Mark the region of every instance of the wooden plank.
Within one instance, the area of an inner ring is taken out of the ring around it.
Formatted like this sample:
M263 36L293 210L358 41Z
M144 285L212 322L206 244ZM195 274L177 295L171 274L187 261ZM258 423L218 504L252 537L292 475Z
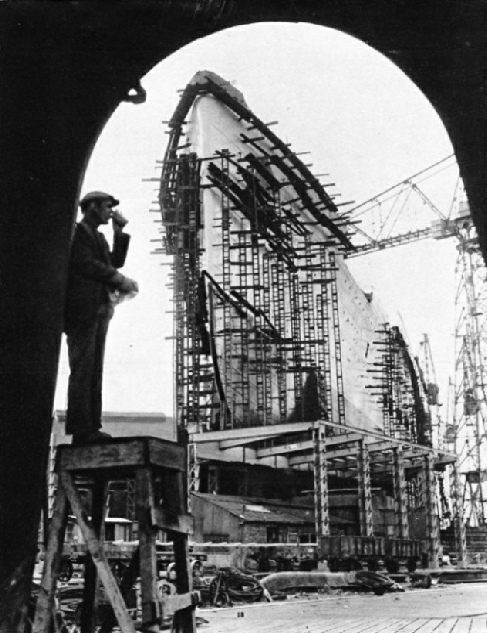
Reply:
M61 559L67 518L67 498L62 486L58 486L53 513L50 524L47 550L43 570L40 590L38 596L33 628L33 633L48 633L52 617L57 577L59 570L59 564Z
M176 586L178 594L186 594L192 592L192 575L189 564L189 552L188 539L186 535L175 533L172 533L176 574ZM173 622L173 629L174 633L195 633L196 629L195 606L189 606L186 608L178 610L175 614Z
M436 628L434 629L434 633L453 633L455 626L456 622L456 618L446 618L440 621Z
M394 629L394 633L415 633L420 630L424 623L426 623L428 620L424 618L414 618L416 619L406 620L404 622L398 623L397 629Z
M380 619L375 618L373 619L363 619L359 620L356 624L348 626L347 631L353 631L356 633L364 633L372 628L375 633L377 627L380 623Z
M58 449L58 467L63 470L73 471L102 470L114 468L131 468L135 467L153 465L182 471L186 468L184 449L176 443L154 438L141 437L117 439L107 442L83 446L61 445Z
M121 629L125 633L135 633L135 626L128 612L117 584L110 570L107 559L94 531L91 526L81 500L70 475L63 471L58 473L60 485L62 485L70 502L72 510L76 517L82 534L88 550L97 567L98 574L105 587L106 594L113 608L116 617Z
M386 633L403 633L403 628L409 621L404 622L404 621L399 619L389 620L384 620L384 618L380 618L377 623L373 629L373 633L382 633L383 631Z
M469 633L471 625L471 617L458 617L455 622L454 627L451 633Z
M335 633L343 629L343 620L341 619L330 619L332 620L327 619L326 622L326 633ZM279 624L280 629L281 633L283 631L282 626L282 624ZM320 623L320 626L322 626L322 623Z
M168 469L172 469L180 471L185 471L187 467L186 456L186 449L177 443L151 438L149 441L149 451L150 449L149 459L150 465L159 466Z
M430 618L428 618L421 626L421 627L417 629L417 633L433 633L439 625L440 621L441 620Z
M152 522L152 517L154 502L154 494L151 470L147 468L138 468L136 472L136 503L137 517L139 524L139 543L142 615L142 624L145 631L159 631L159 623L165 615L162 611L158 593L157 578L156 529Z
M63 445L58 448L58 466L59 470L72 471L97 470L119 467L119 468L136 466L144 464L145 458L143 445L137 441L118 443L113 442L95 445L77 446Z
M471 617L471 624L469 633L486 633L487 629L487 623L486 616L485 615L481 616Z
M97 569L91 557L87 556L84 563L84 585L80 624L81 633L95 633L96 621L96 615L98 604L98 578ZM107 485L103 477L98 476L95 477L92 489L92 508L91 512L93 529L96 536L101 547L103 547L104 535L104 519L106 512L106 506L108 491Z

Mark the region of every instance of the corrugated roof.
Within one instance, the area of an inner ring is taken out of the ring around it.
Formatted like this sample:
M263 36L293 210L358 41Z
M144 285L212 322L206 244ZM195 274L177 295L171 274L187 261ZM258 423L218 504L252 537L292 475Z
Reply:
M287 507L281 507L277 508L266 503L266 500L236 496L227 496L199 493L194 493L195 496L202 498L213 504L222 508L231 514L249 523L281 523L299 525L307 525L314 522L313 512L308 510L302 509L300 518L287 511ZM262 510L256 510L258 506Z

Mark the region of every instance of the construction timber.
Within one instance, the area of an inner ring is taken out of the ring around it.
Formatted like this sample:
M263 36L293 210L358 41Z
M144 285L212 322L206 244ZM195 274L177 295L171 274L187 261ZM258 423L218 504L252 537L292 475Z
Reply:
M159 252L171 259L174 306L175 408L177 423L190 433L190 491L231 494L229 479L221 475L234 465L239 473L238 494L245 490L248 468L268 468L307 475L312 483L316 538L323 544L323 553L334 538L353 536L369 539L378 552L408 552L407 556L425 556L435 565L440 554L436 474L455 463L455 455L433 445L430 419L417 368L398 326L391 325L373 298L360 290L347 268L344 255L353 251L354 226L336 200L339 195L322 183L287 145L249 109L241 93L216 75L207 71L198 73L188 85L169 124L169 142L162 164L159 199L162 212L162 237ZM352 487L356 493L356 522L351 534L330 533L330 492ZM379 512L389 514L378 529ZM270 494L289 496L285 489Z

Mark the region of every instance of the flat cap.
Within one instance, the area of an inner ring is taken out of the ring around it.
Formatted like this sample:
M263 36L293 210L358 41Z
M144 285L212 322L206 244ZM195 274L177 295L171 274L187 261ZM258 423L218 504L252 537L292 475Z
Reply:
M107 193L100 191L94 191L88 193L80 200L79 204L82 208L86 206L90 201L95 200L110 200L112 206L116 206L121 202L113 196Z

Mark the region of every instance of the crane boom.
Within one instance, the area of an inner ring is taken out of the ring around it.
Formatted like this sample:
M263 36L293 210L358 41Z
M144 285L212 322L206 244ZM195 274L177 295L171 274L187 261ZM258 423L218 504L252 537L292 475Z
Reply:
M380 193L355 207L348 212L350 220L355 224L354 246L356 250L349 253L347 257L354 257L429 238L440 239L458 236L457 221L449 218L457 207L453 204L446 215L423 189L420 184L448 169L455 166L454 157L450 155Z

